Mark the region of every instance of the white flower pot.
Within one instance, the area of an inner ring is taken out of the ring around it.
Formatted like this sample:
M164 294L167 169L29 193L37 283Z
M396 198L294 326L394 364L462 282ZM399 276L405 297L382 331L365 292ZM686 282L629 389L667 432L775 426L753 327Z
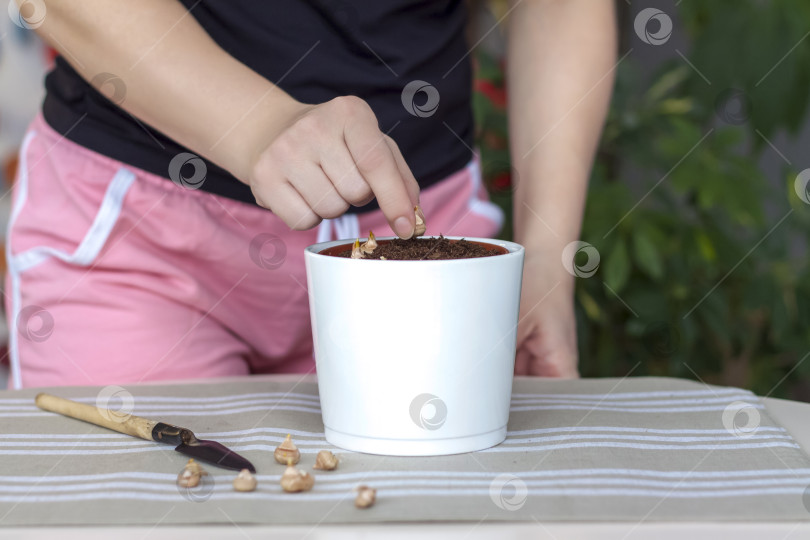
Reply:
M349 259L319 253L333 246L352 244L347 239L315 244L305 249L305 262L322 414L327 442L344 449L373 454L411 456L455 454L489 448L505 440L511 397L524 252L523 246L512 242L464 237L468 240L504 247L506 254L469 259L405 261Z

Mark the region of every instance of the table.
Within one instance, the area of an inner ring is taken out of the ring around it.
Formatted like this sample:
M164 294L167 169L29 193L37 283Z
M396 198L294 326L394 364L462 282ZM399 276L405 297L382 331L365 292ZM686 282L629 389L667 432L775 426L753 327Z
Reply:
M316 540L323 538L351 539L370 538L404 539L418 535L425 540L436 538L463 538L471 540L496 536L502 539L531 539L593 538L622 540L643 539L680 540L685 537L695 540L725 538L744 540L759 538L773 538L779 540L794 540L810 538L810 522L793 523L568 523L446 523L355 525L289 526L278 527L234 525L230 526L180 527L176 526L120 527L72 527L0 528L0 539L28 540L58 538L68 540L108 539L113 536L117 540L144 539L155 540L199 537L229 540L273 537L285 539L304 538ZM763 397L763 402L771 416L788 430L805 452L810 454L810 404ZM294 375L262 376L268 379L301 378ZM261 380L251 376L250 381ZM176 382L203 382L197 380Z

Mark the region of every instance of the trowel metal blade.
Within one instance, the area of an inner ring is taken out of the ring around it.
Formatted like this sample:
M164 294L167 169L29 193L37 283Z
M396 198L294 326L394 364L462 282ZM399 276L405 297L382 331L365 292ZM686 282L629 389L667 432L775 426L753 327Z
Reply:
M239 471L246 469L254 473L257 472L255 468L248 460L221 444L215 441L205 440L197 440L195 444L181 444L175 448L175 450L200 461L208 463L222 468Z

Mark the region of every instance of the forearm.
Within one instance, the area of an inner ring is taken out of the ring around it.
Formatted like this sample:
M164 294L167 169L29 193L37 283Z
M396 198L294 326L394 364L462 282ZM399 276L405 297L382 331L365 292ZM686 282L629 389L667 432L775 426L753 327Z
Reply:
M511 154L518 178L514 199L514 220L515 240L527 247L527 257L538 252L548 261L548 269L568 281L559 259L563 247L579 237L587 184L611 93L616 55L616 28L613 2L607 0L525 0L509 15L508 82Z
M247 182L251 165L270 140L285 127L291 113L300 105L283 91L236 60L218 46L178 1L142 0L135 5L127 2L104 0L84 0L80 2L48 2L48 15L37 33L52 46L89 82L100 73L110 73L123 80L126 90L125 97L119 106L176 141L228 170L243 182Z

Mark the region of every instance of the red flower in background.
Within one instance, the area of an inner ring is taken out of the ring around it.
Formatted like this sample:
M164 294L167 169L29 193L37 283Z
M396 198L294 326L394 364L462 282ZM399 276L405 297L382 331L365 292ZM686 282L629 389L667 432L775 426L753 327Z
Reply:
M511 175L509 171L504 171L495 175L492 181L492 185L496 190L503 191L509 190L511 187Z
M506 105L506 93L505 88L497 86L490 80L480 79L475 81L475 90L484 94L497 109L504 109Z
M499 150L506 149L508 145L508 141L506 137L492 131L485 131L483 134L483 142L486 147L492 149Z
M46 46L44 50L44 53L46 69L49 70L53 67L56 57L59 53L54 49L50 47Z

